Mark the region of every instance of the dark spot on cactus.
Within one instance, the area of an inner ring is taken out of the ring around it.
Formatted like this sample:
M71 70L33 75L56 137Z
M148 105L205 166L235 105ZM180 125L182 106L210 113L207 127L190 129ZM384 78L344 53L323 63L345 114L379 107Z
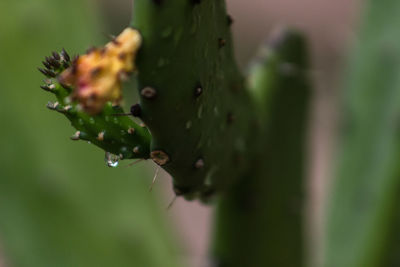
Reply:
M203 158L200 158L195 162L194 167L197 169L202 169L204 166L204 162Z
M157 164L161 166L165 165L166 164L170 161L170 159L167 153L161 150L155 150L150 153L150 155L151 159Z
M139 104L134 104L136 105L132 105L130 109L130 113L131 111L132 116L136 117L140 117L141 115L141 108Z
M235 118L234 117L233 113L232 112L228 112L227 117L227 122L228 124L232 124L233 123Z
M234 21L230 15L227 15L227 22L228 26L231 26L232 25Z
M195 87L194 94L196 98L200 96L203 92L203 88L201 84L199 83L197 83Z
M154 99L156 97L157 93L155 89L151 87L146 87L141 90L141 94L144 98L149 99Z
M225 46L226 44L226 40L222 38L218 38L218 47L221 48Z

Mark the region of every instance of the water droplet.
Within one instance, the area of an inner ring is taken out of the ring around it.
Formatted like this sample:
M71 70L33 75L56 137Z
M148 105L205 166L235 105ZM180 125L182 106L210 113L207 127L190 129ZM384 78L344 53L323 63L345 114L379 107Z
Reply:
M105 155L105 161L108 167L117 167L119 163L119 156L113 154L109 152L106 152Z
M89 123L91 124L95 124L95 119L92 117L89 118Z
M186 129L190 129L192 125L192 122L189 120L186 124Z

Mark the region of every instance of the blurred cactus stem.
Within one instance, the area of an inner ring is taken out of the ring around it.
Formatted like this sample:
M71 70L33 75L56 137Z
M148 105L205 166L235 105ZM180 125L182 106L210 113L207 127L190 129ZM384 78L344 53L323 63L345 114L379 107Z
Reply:
M342 92L340 131L337 147L333 181L326 213L325 254L323 267L391 267L400 266L400 234L399 227L400 219L398 206L400 202L400 182L399 163L400 153L399 140L400 136L398 120L400 115L400 42L399 27L400 1L378 1L368 0L365 5L364 20L345 75L345 83Z
M306 145L310 91L310 83L308 77L308 59L306 43L301 34L291 29L279 28L272 35L265 46L261 48L258 56L251 65L247 82L247 86L259 113L261 132L254 139L259 145L253 158L253 169L248 171L235 186L221 196L217 210L217 221L214 240L214 255L220 266L272 266L287 267L306 266L304 229L303 225L305 186Z

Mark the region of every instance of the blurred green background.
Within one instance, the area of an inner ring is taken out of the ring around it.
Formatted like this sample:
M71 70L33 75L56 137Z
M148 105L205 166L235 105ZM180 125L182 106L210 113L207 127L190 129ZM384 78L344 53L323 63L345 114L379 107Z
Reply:
M14 1L2 0L0 4L0 157L0 245L6 266L179 266L178 259L180 249L175 244L171 229L164 217L166 203L160 201L157 194L148 192L152 174L150 162L143 162L135 167L110 169L104 164L102 150L82 142L73 142L68 139L74 132L67 120L55 112L51 112L44 107L48 100L54 100L52 95L39 89L43 77L36 69L50 52L64 47L72 54L81 53L88 47L105 42L106 36L112 29L105 27L104 19L100 17L96 5L80 0L57 1L53 0L22 0Z

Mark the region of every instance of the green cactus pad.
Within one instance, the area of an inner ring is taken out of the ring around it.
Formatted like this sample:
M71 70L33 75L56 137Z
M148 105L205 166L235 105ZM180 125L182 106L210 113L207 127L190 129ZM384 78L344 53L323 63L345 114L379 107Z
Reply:
M234 60L229 18L226 14L224 1L180 1L135 1L132 26L142 32L143 44L136 61L138 72L138 85L142 109L142 118L152 133L151 154L156 163L160 163L158 156L162 156L162 166L173 176L174 188L177 195L184 195L188 198L206 196L217 190L226 189L248 166L247 154L251 152L250 143L256 126L253 106L250 97L244 89L244 80L238 70Z
M50 102L46 105L49 109L57 111L65 115L70 121L72 125L77 131L71 137L72 140L84 140L93 144L110 153L115 154L117 159L149 158L150 154L150 142L151 136L147 128L136 123L127 116L119 116L125 113L122 107L113 105L109 102L106 104L101 113L94 115L90 115L80 108L78 103L71 101L71 95L72 89L61 83L58 78L60 74L72 64L69 56L64 50L60 53L55 52L43 62L45 69L39 69L47 78L41 88L54 94L57 98L57 102Z

